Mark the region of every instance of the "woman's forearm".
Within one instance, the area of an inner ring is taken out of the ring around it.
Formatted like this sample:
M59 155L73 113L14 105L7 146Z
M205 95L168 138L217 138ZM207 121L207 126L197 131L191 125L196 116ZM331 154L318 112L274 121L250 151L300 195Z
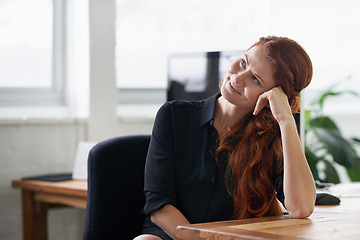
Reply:
M293 119L288 119L279 123L281 131L284 160L284 183L285 205L291 216L297 218L304 218L309 216L313 212L316 195L316 190L314 180L303 150L300 141L295 123Z
M168 204L169 205L166 205L162 208L156 211L151 214L151 221L153 222L166 232L171 238L176 239L176 232L177 226L189 224L189 222L179 210L173 206Z
M285 206L292 217L301 218L307 217L313 212L316 195L316 190L314 180L303 150L302 148L295 121L292 114L287 95L284 92L280 87L275 87L260 95L256 104L253 115L257 115L264 107L268 105L274 117L278 122L280 127L283 150L284 164L284 184Z

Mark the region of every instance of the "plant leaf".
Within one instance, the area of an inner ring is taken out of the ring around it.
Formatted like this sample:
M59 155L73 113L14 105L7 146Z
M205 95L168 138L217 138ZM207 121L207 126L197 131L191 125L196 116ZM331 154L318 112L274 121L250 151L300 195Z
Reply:
M326 92L322 95L321 96L318 101L318 103L321 111L323 109L324 101L325 101L327 97L332 96L337 96L342 94L342 92L334 92L328 91L330 92Z
M356 137L352 138L352 140L356 143L360 144L360 139L358 138L354 138Z
M336 124L335 123L332 119L326 116L321 116L309 120L309 123L308 123L310 127L322 128L323 129L335 130L338 132L340 131Z
M351 146L349 142L340 135L339 132L330 130L326 130L321 128L314 128L314 130L315 134L324 145L324 146L329 154L333 157L333 160L343 166L348 168L352 167L354 163L355 155Z
M317 164L320 160L320 158L315 155L308 147L305 147L305 155L309 165L310 169L315 180L320 180L317 167Z
M355 160L355 164L350 168L348 168L346 169L349 176L352 181L360 181L360 158L358 157L356 157Z
M325 162L325 168L326 182L327 182L336 183L334 184L340 183L340 180L336 170L335 169L332 164L328 161L324 159L323 160L324 164Z
M304 126L307 127L309 123L311 114L311 110L305 110L304 113L305 114L304 117L305 115L304 120Z
M360 96L357 92L349 90L345 91L338 92L334 92L330 89L326 91L319 97L319 98L316 103L317 104L318 104L320 111L322 111L324 103L327 98L331 96L337 96L342 95L348 93L357 97L359 97Z

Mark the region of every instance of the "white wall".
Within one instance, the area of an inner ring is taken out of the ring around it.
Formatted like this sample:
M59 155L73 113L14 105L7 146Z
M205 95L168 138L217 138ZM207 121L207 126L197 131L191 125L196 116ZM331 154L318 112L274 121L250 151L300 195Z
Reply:
M0 239L22 239L21 190L11 188L11 181L26 176L30 176L49 173L58 173L71 172L72 170L77 141L87 139L87 128L86 124L82 123L50 121L20 121L0 122L0 230ZM80 239L81 230L80 232L79 224L83 218L81 211L71 208L64 210L51 210L48 218L50 239Z

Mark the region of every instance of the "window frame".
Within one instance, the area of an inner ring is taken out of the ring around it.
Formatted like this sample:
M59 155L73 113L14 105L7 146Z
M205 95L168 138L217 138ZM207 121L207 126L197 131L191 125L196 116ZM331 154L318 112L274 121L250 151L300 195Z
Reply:
M162 103L166 101L166 88L162 88L158 87L160 88L117 88L118 105L119 104L158 104Z
M67 37L66 26L66 12L67 0L58 1L54 0L52 1L53 9L53 21L52 44L52 86L48 88L44 87L0 87L0 107L17 107L40 106L62 106L67 105L66 90L66 77L67 71L66 62L66 41Z

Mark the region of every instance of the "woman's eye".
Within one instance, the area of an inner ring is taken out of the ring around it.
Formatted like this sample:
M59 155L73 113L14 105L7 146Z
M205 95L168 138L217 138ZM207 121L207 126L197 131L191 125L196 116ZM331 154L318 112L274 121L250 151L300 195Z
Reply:
M244 59L241 59L240 62L241 67L246 68L246 63Z
M253 75L252 77L254 82L259 85L260 85L260 82L257 77Z
M244 69L246 69L246 62L242 57L240 60L240 65L239 63L240 67L242 67ZM252 79L254 82L255 83L258 85L260 85L260 82L258 78L254 75L253 74Z

